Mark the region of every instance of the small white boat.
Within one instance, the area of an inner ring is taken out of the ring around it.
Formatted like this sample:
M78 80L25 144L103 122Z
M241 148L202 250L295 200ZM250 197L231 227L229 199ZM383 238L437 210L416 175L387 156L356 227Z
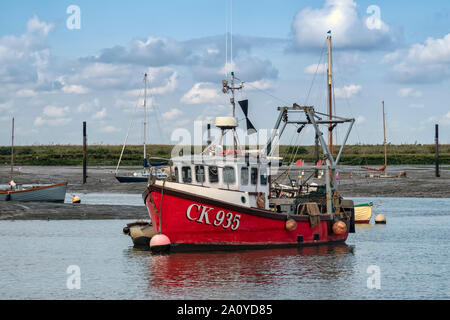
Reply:
M66 193L68 181L56 184L21 185L19 185L14 188L8 189L0 189L0 201L43 201L60 202L64 202Z
M14 117L12 120L12 133L11 156L11 169L9 185L2 188L0 185L0 201L40 201L63 202L64 203L68 181L56 184L16 184L13 179L14 157Z

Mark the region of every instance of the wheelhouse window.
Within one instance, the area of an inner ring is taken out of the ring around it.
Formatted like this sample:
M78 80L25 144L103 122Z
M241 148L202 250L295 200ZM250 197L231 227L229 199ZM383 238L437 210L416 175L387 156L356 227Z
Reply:
M223 168L223 179L225 184L234 184L236 180L235 177L235 168L230 166L227 166Z
M177 182L179 182L179 172L178 167L175 167L174 173L176 181Z
M256 185L258 181L258 169L256 168L251 168L251 184Z
M212 183L217 183L219 181L218 168L217 166L209 166L208 168L209 182Z
M204 166L202 165L196 165L195 168L195 173L196 181L200 183L206 182L205 181L205 173Z
M241 185L248 185L249 177L248 167L242 167L241 170Z
M182 167L182 179L183 183L191 183L192 181L192 176L191 167L189 166L184 166L186 167Z
M267 179L268 181L267 173L265 169L261 169L263 170L260 170L260 184L263 185L267 185Z

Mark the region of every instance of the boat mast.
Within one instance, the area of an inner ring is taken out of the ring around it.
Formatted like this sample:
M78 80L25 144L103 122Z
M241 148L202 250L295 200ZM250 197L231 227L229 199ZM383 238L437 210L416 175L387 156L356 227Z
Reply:
M331 122L332 118L332 76L331 55L331 31L329 31L329 33L327 37L328 41L328 68L327 72L328 76L328 99L329 115L329 119ZM329 148L331 153L333 153L333 144L332 123L330 123L329 126Z
M383 118L383 122L384 140L384 161L385 159L384 165L386 169L387 163L387 157L386 140L386 133L385 118L384 105L384 101L382 101L382 106Z
M147 73L145 73L144 78L144 126L143 124L144 130L143 139L144 139L143 143L144 155L144 165L143 163L144 168L148 166L148 164L146 154L146 119L147 121L146 114L146 104L147 86Z
M332 129L333 131L332 116L332 75L331 42L331 30L330 30L327 37L328 43L328 68L327 73L328 95L329 118L330 123L328 127L329 133L329 147L330 153L332 156L333 152L333 136ZM332 169L330 167L329 172L329 182L334 185L334 173ZM328 181L328 176L327 179Z
M10 171L11 180L13 180L13 175L14 157L14 116L12 119L12 137L11 154L11 173Z
M234 72L231 72L231 86L232 96L230 99L230 101L232 105L232 117L235 118L235 95L234 90L236 89L234 86L234 81L235 79ZM237 128L233 127L233 151L237 151L236 130L236 129ZM236 153L233 154L236 156Z
M237 86L235 86L235 74L231 70L231 81L229 86L228 82L225 78L222 82L223 87L222 90L224 94L231 92L230 102L232 106L232 116L235 120L235 90L239 90L243 88L243 84L242 82ZM232 39L233 41L232 30L232 0L230 0L230 65L232 70L233 66L233 46ZM236 127L234 126L232 127L233 141L233 146L234 156L237 157L237 152L236 154L238 144L237 140ZM222 127L222 133L220 141L222 143L225 131ZM226 52L228 49L228 42L227 31L226 34ZM228 61L226 59L225 68L227 73L227 69ZM226 54L228 55L228 51Z

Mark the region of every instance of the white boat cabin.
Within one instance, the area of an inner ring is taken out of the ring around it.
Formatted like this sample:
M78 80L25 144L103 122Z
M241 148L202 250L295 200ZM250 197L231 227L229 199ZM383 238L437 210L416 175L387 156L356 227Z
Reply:
M264 158L247 157L241 156L235 157L231 155L225 156L194 155L196 156L184 156L172 158L172 174L174 174L176 183L188 185L204 187L206 189L197 189L205 196L212 196L220 200L220 192L211 192L214 190L224 190L238 192L242 192L241 205L253 207L258 207L262 209L268 209L268 199L270 184L269 179L270 173L270 162ZM263 199L264 203L257 203L258 196Z

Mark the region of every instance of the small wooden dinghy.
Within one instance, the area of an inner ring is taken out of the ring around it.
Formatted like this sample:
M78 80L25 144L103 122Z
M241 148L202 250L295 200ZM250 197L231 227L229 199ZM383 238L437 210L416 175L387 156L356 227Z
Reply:
M23 184L15 184L14 179L14 117L12 120L12 132L11 155L11 165L9 185L3 188L0 187L0 201L41 201L64 202L68 183L67 181L55 184L31 184L27 185Z
M355 219L355 223L362 224L368 224L370 221L372 214L372 210L373 204L374 203L371 202L364 204L359 204L354 206Z
M66 193L68 181L60 183L56 184L29 185L17 186L10 189L0 189L0 201L39 201L60 202L64 202Z

